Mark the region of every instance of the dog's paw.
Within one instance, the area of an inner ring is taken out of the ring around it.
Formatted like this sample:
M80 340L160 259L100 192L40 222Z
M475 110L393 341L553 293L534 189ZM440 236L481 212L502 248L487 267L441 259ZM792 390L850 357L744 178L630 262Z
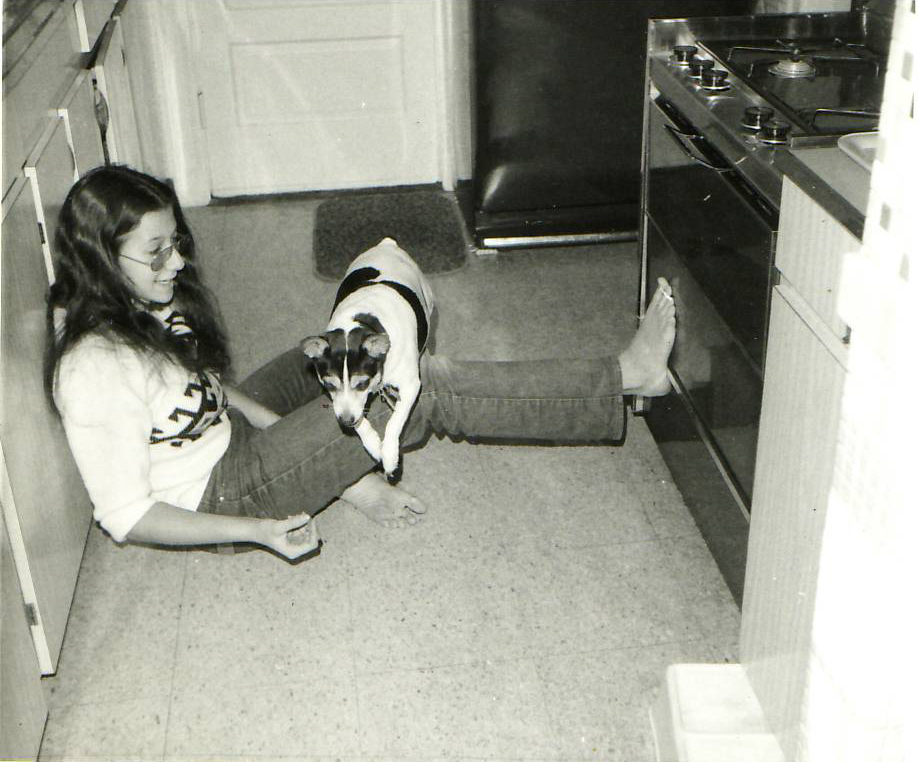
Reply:
M388 440L384 438L382 445L382 464L384 471L388 477L395 473L399 466L399 444L398 440Z
M398 483L401 479L403 470L402 465L401 459L400 459L395 470L392 472L384 472L384 475L387 480L389 484L394 484Z
M372 458L377 462L381 462L383 457L382 444L379 436L366 418L363 418L356 428L356 431L365 449Z

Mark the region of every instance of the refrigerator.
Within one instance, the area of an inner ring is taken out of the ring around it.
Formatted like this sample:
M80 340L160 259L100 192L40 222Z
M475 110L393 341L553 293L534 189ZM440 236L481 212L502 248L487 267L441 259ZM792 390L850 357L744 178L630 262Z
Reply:
M754 3L741 0L472 0L474 137L472 196L472 223L477 247L494 249L635 239L638 224L646 42L649 18L747 14Z

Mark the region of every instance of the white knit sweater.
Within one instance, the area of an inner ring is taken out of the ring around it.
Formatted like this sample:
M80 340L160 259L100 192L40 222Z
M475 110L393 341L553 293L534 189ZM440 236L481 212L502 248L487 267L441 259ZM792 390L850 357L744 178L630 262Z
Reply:
M72 452L94 507L94 517L115 540L121 542L154 503L161 501L189 510L196 510L212 470L227 449L231 434L226 396L216 374L191 374L179 365L153 361L104 337L89 335L68 351L61 361L54 394ZM177 332L187 332L178 313L166 311L157 315Z

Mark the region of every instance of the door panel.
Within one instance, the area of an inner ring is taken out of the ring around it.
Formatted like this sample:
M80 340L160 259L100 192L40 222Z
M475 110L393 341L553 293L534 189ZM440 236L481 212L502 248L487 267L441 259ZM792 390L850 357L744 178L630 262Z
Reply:
M336 3L296 0L268 4L242 0L218 0L193 4L199 39L199 67L202 95L201 109L207 140L214 196L433 182L438 180L438 142L435 3L406 1Z

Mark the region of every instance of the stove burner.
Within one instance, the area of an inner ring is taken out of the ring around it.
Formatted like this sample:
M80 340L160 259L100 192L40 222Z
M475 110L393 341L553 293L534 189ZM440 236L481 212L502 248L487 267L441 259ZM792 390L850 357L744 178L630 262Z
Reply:
M723 91L729 89L730 85L727 81L728 72L721 69L709 68L702 71L701 78L701 87L710 91Z
M701 79L703 72L714 67L714 61L710 59L705 59L693 58L689 63L689 77L695 79Z
M698 49L695 45L677 45L672 50L671 61L674 65L682 67L688 67Z
M771 120L761 127L756 136L759 142L768 145L785 145L788 141L788 134L791 128L789 123L778 120Z
M812 61L804 58L794 57L787 59L782 59L774 63L768 67L769 73L780 77L789 78L812 77L816 72L816 67Z
M745 129L757 131L761 129L773 117L774 113L773 109L766 107L754 106L745 109L743 119L740 125Z

